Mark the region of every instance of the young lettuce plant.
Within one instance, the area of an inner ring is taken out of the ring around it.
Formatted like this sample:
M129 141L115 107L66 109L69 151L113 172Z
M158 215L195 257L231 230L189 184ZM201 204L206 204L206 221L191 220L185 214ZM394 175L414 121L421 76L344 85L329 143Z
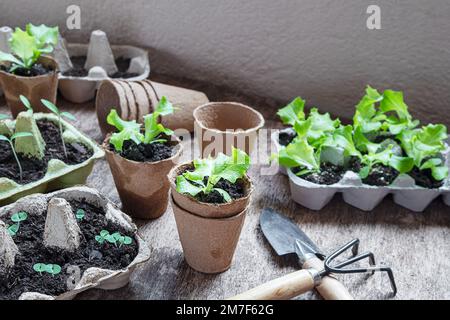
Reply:
M122 235L118 232L111 234L106 230L102 230L99 235L96 236L95 239L98 243L102 244L106 242L113 244L117 247L121 247L124 245L128 245L132 244L132 238L127 236Z
M232 201L232 199L228 192L215 186L222 179L234 184L239 179L245 176L250 166L250 158L245 152L235 148L233 148L231 157L221 153L214 159L211 157L204 159L193 160L195 171L188 171L177 177L176 182L176 188L179 193L190 195L194 197L200 193L209 194L214 191L219 193L227 203Z
M329 113L320 114L317 108L312 108L307 118L304 109L306 101L299 97L298 97L285 107L279 110L277 114L281 119L284 124L292 126L296 132L297 136L302 135L306 125L308 128L306 135L309 143L314 146L318 146L326 136L330 134L340 126L340 121L337 119L333 120ZM300 129L302 132L299 132Z
M33 270L41 274L41 276L44 272L47 273L51 274L53 277L61 272L62 269L60 265L56 264L51 264L37 263L33 265Z
M115 127L119 131L111 135L110 142L114 147L117 152L122 152L124 142L130 140L138 144L144 143L145 144L162 143L167 142L167 140L159 137L163 134L167 136L172 136L173 131L163 126L158 120L160 116L166 116L173 113L174 109L173 105L169 102L165 96L163 96L154 112L154 113L144 116L144 124L145 130L143 135L142 130L142 125L133 120L134 121L126 121L120 118L116 110L113 108L107 118L107 123Z
M9 71L13 73L20 68L30 70L43 53L51 53L58 40L58 33L59 35L58 27L48 27L44 25L36 26L28 24L25 31L17 27L11 36L10 43L12 54L0 51L0 61L6 61L11 63L12 65Z
M81 209L79 209L77 210L75 215L77 220L80 221L82 221L85 217L86 213L85 210Z
M448 168L444 163L441 154L446 148L445 141L448 137L447 132L447 128L443 125L435 125L431 124L420 129L403 131L398 137L401 142L402 148L411 159L413 159L413 164L420 170L431 170L432 177L437 181L441 181L448 177Z
M408 107L404 101L404 97L402 92L387 90L382 94L381 94L375 89L368 86L365 95L361 100L356 107L356 111L353 120L354 129L360 128L360 131L365 134L374 133L389 133L392 135L396 135L400 133L404 130L412 129L418 126L420 122L413 119L408 110Z
M10 146L17 164L19 169L20 181L21 183L23 179L23 170L20 162L14 147L14 141L18 138L34 136L29 132L19 132L14 134L9 138L3 135L0 135L0 141L4 141L8 142Z
M20 223L27 220L28 216L28 215L26 212L23 211L16 213L11 216L11 221L15 223L11 225L7 225L7 228L8 232L11 236L15 236L19 230L20 228Z
M76 121L76 117L70 113L68 112L64 112L60 111L58 107L51 102L47 100L43 99L41 99L42 104L43 104L52 112L56 115L58 116L59 129L65 157L67 160L68 154L67 156L67 151L65 143L63 136L63 130L62 121L61 121L63 117L70 120L75 121Z

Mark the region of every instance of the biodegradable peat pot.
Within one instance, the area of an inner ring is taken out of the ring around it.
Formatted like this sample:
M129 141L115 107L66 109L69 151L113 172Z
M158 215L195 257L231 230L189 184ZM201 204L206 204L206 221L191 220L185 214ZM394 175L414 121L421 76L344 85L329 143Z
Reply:
M212 204L200 202L188 195L181 194L176 191L176 177L188 169L193 167L192 163L185 163L176 167L170 172L169 177L171 188L171 201L177 225L179 235L186 261L194 269L203 273L212 274L224 272L230 268L244 222L252 191L252 184L247 175L244 179L246 187L246 196L242 198L226 204Z
M162 96L166 96L169 101L176 107L176 112L170 115L165 116L160 120L164 126L173 130L180 129L185 129L190 132L194 132L194 119L193 112L197 107L206 103L209 101L206 95L201 92L155 82L147 80L140 81L104 80L100 85L97 93L96 104L97 115L100 127L104 135L114 131L114 128L107 124L106 119L111 109L116 109L122 119L130 121L135 120L140 123L143 123L143 117L148 114L153 112L159 101Z
M233 146L244 151L248 154L251 154L256 142L259 129L263 127L265 122L263 116L255 110L243 104L231 102L216 102L212 103L208 103L198 107L194 112L195 126L195 133L199 142L200 152L200 156L204 158L210 155L214 157L221 153L230 155Z
M38 63L53 71L44 75L32 77L27 77L19 76L0 70L0 81L3 89L7 104L9 107L14 118L22 111L27 111L18 97L22 94L29 99L34 110L34 112L48 112L49 110L41 103L41 99L45 99L51 101L52 103L56 103L56 99L58 83L58 67L56 61L47 56L41 56Z
M178 138L172 137L171 145L175 146L172 157L158 162L138 162L129 160L110 150L109 144L110 136L109 134L104 142L103 147L108 162L123 206L123 211L135 218L144 219L154 219L158 218L164 214L168 205L168 194L170 186L167 176L170 171L180 158L182 151L182 146Z

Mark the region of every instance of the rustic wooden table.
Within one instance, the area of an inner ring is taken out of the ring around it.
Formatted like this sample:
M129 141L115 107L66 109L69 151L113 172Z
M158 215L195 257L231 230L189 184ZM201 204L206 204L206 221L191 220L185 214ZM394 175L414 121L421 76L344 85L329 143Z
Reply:
M250 173L255 185L255 191L236 252L233 266L229 271L218 275L206 275L193 271L184 260L172 210L169 206L165 216L155 221L137 221L140 233L153 249L153 257L133 274L131 284L121 289L113 291L91 290L78 296L82 299L220 299L232 296L258 285L296 270L297 266L295 258L278 258L262 235L258 223L261 210L265 207L271 207L294 219L318 245L328 252L354 238L361 239L361 250L372 250L378 261L393 268L399 291L397 298L406 299L450 299L450 278L448 274L450 267L450 210L439 198L421 215L396 206L388 196L373 212L368 213L360 211L344 203L340 196L336 196L328 206L319 212L308 210L294 203L290 198L288 179L282 175L268 176L259 176L260 166L254 166ZM241 101L259 110L265 115L267 128L281 127L274 115L280 104L274 100L248 96L232 90L194 81L157 76L154 80L204 91L212 101ZM386 275L377 274L369 279L364 275L345 276L341 278L356 299L384 299L390 291L389 283ZM77 105L69 103L60 98L58 102L62 108L75 114L78 119L76 127L100 143L101 135L98 125L93 102ZM98 189L116 203L120 202L108 165L104 159L97 163L87 185ZM314 293L307 293L298 299L315 299L319 297ZM0 113L7 112L4 99L0 97Z

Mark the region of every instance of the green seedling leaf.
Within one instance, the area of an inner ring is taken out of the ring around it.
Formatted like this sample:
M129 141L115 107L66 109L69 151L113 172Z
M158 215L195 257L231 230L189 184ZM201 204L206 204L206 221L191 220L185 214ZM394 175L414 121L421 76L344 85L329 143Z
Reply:
M281 119L284 124L294 126L294 124L298 121L300 121L305 120L305 116L304 109L306 101L299 97L297 97L289 104L285 107L281 109L277 112L277 114Z
M20 28L16 28L11 37L10 41L10 45L12 53L22 62L18 64L28 69L31 68L40 56L40 53L36 39L25 31L21 30Z
M29 137L33 136L33 134L29 132L18 132L14 134L11 137L11 141L12 141L18 138Z
M23 67L25 67L24 63L18 59L13 55L9 53L7 53L0 51L0 61L3 61L10 62L16 65Z
M19 98L24 106L26 107L26 109L32 112L33 110L33 109L30 102L25 96L21 95L20 94Z
M68 112L61 112L61 117L63 117L72 121L76 121L77 120L75 116Z
M60 273L61 271L61 266L60 266L56 264L49 264L44 268L46 269L45 271L53 276L54 276Z
M155 113L156 113L161 116L166 116L174 113L174 108L171 102L164 96L162 96L155 111Z
M0 114L0 121L5 120L11 118L9 116L4 114Z
M57 115L60 115L60 112L57 106L51 102L47 100L43 99L41 99L42 104L47 107L50 111Z
M100 232L100 236L105 237L109 235L109 231L105 230L103 230Z
M95 235L95 239L98 243L103 244L105 240L105 238L101 236L97 235L96 237Z
M83 209L78 209L76 213L76 216L77 220L82 221L84 218L86 213L85 212Z
M11 216L11 220L14 222L19 223L23 221L27 220L28 216L28 214L26 212L22 211L17 213L16 213Z
M239 179L244 177L250 166L250 158L246 153L233 147L231 156L228 156L221 153L214 159L210 157L206 159L197 159L193 161L195 170L191 172L186 172L182 175L178 176L176 181L177 187L177 191L184 194L188 194L194 197L198 195L201 192L208 194L214 190L215 190L221 194L225 202L229 202L232 201L231 197L224 190L215 188L215 185L222 179L234 183ZM207 178L206 184L202 181Z
M26 25L26 30L28 34L34 37L36 42L39 49L42 53L49 53L53 51L53 47L57 45L59 32L57 25L56 27L48 27L45 25L35 26L30 23Z
M123 240L123 244L125 245L129 245L132 244L133 241L131 237L125 236Z
M20 226L19 223L14 223L16 224L8 225L7 226L7 230L10 236L15 236L19 230Z
M278 160L280 165L289 168L294 168L298 167L305 168L309 170L316 171L320 170L319 158L315 151L313 147L309 145L307 141L303 139L290 144L285 148L280 151Z
M41 263L37 263L33 265L33 270L42 274L44 272L46 272L47 268L46 264Z
M140 144L144 139L144 137L141 133L141 124L136 123L136 121L126 121L120 118L120 117L115 109L112 109L109 114L107 118L107 123L115 127L119 131L112 134L110 142L119 153L123 150L123 145L125 141L130 140L134 141L136 144Z

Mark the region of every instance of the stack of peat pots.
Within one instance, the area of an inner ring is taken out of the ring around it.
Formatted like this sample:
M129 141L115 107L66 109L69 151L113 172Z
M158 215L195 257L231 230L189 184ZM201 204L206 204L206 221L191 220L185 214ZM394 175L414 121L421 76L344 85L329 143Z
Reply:
M224 272L230 268L250 202L253 186L250 178L246 175L242 178L244 187L244 197L236 199L229 203L217 204L203 203L189 195L178 193L176 186L176 178L185 172L193 169L193 162L188 162L173 168L168 177L170 182L171 190L171 201L177 225L179 235L186 261L194 269L203 273L212 274ZM227 103L208 103L197 108L194 112L196 134L199 141L202 157L206 158L210 155L216 156L219 152L230 154L233 146L250 154L255 142L257 131L264 126L264 120L261 114L251 108L241 104L225 102ZM233 135L233 143L228 146L219 142L219 146L215 148L208 143L204 137L213 131L216 138L212 143L225 140L228 135ZM207 154L208 150L214 151Z

